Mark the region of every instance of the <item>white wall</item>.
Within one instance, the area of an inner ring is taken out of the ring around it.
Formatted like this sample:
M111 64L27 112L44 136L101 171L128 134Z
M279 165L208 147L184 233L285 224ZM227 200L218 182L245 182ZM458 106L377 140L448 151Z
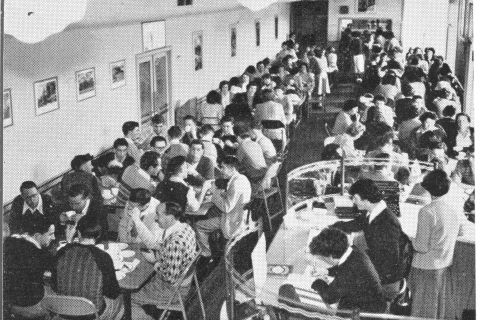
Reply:
M25 180L33 180L40 184L68 169L71 158L76 154L89 152L95 154L111 146L114 139L121 136L121 124L128 120L138 120L140 114L137 102L137 86L135 56L141 52L141 25L135 24L96 29L80 29L65 31L37 44L24 44L10 37L5 38L4 88L11 88L13 104L13 125L4 129L3 160L3 194L4 202L11 200L17 194L20 183ZM193 15L166 19L166 44L172 47L172 105L184 102L194 96L203 96L211 89L217 87L220 80L227 79L242 72L246 66L276 53L289 30L289 4L276 4L255 14L244 8L216 13ZM58 76L60 109L36 117L33 102L33 82L54 76ZM76 102L75 85L75 71L95 67L97 87L96 96L80 102ZM126 58L126 86L112 90L109 81L109 63ZM204 69L194 72L193 60L192 31L203 30L204 42ZM237 22L237 57L230 57L230 32L228 26ZM255 47L255 19L259 19L261 24L261 47ZM279 40L274 40L274 15L279 15Z
M338 41L340 36L339 23L339 19L356 18L381 19L392 19L392 30L398 38L399 36L400 38L402 13L402 0L376 0L375 12L369 13L357 13L356 0L329 0L328 25L328 41ZM349 14L339 14L339 6L350 6ZM421 1L415 0L419 2Z

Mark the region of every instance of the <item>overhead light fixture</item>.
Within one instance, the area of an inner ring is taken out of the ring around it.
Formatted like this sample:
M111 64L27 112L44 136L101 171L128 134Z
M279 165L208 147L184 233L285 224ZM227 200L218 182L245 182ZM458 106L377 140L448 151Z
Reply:
M270 5L278 2L278 0L237 0L240 4L249 9L253 11L259 11L270 6Z
M34 43L39 42L51 35L62 31L70 24L81 20L85 14L88 0L64 0L60 1L56 0L5 0L4 16L5 18L5 33L13 36L20 41L28 43Z

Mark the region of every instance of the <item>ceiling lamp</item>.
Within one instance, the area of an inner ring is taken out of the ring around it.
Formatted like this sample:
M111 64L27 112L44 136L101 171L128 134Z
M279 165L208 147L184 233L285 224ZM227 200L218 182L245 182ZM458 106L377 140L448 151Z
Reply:
M87 0L64 0L60 1L56 0L5 0L4 17L5 15L5 33L13 36L20 41L28 43L34 43L39 42L51 35L62 31L70 24L81 20L85 15L87 4Z
M258 11L268 7L270 5L278 2L278 0L237 0L240 4L249 9L253 11Z

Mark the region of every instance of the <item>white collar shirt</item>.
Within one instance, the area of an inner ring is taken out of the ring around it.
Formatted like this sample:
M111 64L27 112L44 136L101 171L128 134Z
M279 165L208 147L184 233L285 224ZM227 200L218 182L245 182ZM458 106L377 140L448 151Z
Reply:
M367 214L367 216L369 220L369 224L371 224L374 219L382 212L387 208L385 201L381 200L373 209L372 211Z
M36 207L34 208L30 208L24 200L23 210L22 208L22 214L25 214L27 210L30 210L32 213L36 211L36 210L42 214L43 214L43 200L40 194L39 197L39 201Z

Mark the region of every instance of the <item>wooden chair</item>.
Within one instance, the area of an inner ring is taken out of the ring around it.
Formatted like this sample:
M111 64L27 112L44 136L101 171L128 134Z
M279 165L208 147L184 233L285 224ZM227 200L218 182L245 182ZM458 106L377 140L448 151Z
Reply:
M96 307L93 302L88 299L81 297L69 296L55 295L50 296L45 296L42 302L42 306L47 310L53 315L58 316L90 316L95 315L95 319L99 319L98 311Z

